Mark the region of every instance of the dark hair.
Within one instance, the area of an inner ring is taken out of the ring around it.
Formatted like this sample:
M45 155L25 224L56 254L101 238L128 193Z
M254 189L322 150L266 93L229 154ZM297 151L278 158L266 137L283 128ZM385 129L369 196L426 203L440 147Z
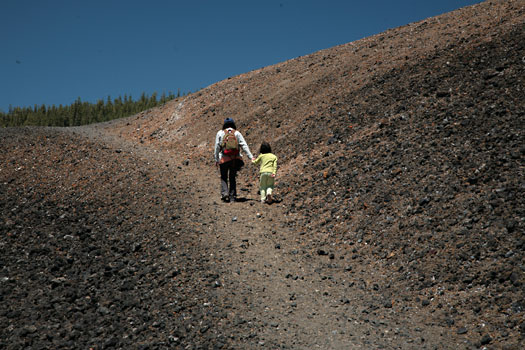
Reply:
M272 152L271 147L268 142L262 142L261 146L260 147L260 152L261 154L270 153Z
M232 121L225 121L223 125L222 130L224 130L228 128L234 128L232 129L236 130L236 126L234 122Z

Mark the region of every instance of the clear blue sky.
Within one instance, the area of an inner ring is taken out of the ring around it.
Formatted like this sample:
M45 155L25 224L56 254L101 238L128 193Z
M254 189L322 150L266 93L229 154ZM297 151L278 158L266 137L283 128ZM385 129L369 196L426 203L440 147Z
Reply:
M379 33L389 29L481 2L473 0L445 0L435 1L413 0L369 0L365 1L341 0L231 0L183 0L0 0L0 110L7 112L10 105L21 106L71 104L78 96L84 101L95 102L99 99L129 95L136 99L144 92L149 95L155 92L192 92L229 77Z

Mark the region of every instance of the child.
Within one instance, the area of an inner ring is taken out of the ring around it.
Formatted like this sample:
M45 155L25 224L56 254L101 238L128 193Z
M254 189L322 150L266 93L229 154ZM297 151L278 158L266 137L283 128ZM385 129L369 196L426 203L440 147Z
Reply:
M273 202L272 193L274 186L275 179L277 168L277 157L271 153L271 147L267 142L263 142L260 147L260 153L257 159L251 161L256 165L260 163L260 187L261 203L266 203L270 204Z

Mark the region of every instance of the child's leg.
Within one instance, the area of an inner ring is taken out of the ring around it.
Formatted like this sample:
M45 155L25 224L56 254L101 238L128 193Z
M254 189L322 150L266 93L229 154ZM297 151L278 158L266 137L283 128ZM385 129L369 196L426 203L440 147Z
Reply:
M261 202L264 202L266 199L266 194L264 190L259 191L261 192Z
M265 174L261 174L260 179L260 188L259 186L260 191L260 195L261 201L265 201L266 199L266 178Z
M269 177L268 175L267 186L267 195L272 193L274 188L275 180L271 175Z
M268 201L271 202L273 201L272 195L275 181L275 179L269 175L267 180L267 184L266 195Z

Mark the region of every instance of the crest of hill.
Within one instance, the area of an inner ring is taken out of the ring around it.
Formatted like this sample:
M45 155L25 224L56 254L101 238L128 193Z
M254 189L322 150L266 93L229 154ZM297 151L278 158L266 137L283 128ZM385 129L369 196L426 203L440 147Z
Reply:
M186 97L172 101L163 106L114 123L110 123L111 131L126 137L164 148L172 148L192 146L187 156L193 157L197 154L209 157L215 133L226 117L233 117L246 136L256 145L263 139L276 143L285 138L292 140L304 127L305 121L317 118L322 124L327 123L324 119L336 113L360 115L370 123L377 122L377 117L390 116L403 109L411 113L409 106L394 95L388 105L380 106L368 110L370 94L366 89L374 88L379 89L384 76L403 76L412 66L421 66L423 62L435 62L427 71L427 75L439 75L462 57L464 52L483 50L489 44L497 45L506 35L523 32L524 14L523 3L519 1L489 1L390 30L380 34L233 77L212 85ZM425 90L432 95L452 87L447 87L438 79L434 79L432 86L426 83ZM291 159L298 155L293 150L286 150ZM416 84L425 77L411 77ZM332 136L330 130L323 130L324 136ZM362 92L367 91L366 97Z

